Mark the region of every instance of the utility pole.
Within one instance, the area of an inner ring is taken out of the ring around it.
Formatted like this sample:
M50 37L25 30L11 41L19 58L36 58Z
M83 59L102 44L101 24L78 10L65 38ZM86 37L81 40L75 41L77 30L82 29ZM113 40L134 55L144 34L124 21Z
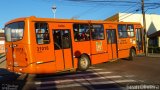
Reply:
M141 5L142 3L141 7L142 5L141 9L142 8L143 22L143 27L144 35L143 39L144 37L144 48L145 56L149 55L148 54L148 46L147 39L146 26L146 21L145 17L144 4L144 0L141 0Z

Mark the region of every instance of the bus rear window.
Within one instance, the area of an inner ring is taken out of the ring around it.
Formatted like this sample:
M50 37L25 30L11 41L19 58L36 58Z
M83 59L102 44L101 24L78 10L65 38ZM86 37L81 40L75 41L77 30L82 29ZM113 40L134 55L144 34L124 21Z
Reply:
M14 41L18 41L22 39L23 38L24 26L24 22L14 22L16 23L12 23L5 26L5 40L8 42Z

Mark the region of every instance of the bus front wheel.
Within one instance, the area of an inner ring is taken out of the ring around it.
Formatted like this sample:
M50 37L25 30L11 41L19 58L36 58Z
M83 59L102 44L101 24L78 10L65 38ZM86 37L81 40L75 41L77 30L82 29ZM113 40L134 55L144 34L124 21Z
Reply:
M136 53L134 49L130 49L130 53L129 60L134 60Z
M90 60L88 56L83 54L83 55L80 56L78 62L78 70L82 71L86 71L89 67L90 65Z

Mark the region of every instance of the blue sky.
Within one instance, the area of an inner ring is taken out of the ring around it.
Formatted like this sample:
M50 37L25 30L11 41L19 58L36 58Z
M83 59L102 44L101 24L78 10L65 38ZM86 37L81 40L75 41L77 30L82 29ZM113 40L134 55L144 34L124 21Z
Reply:
M53 18L53 13L51 9L52 5L56 5L57 9L56 14L56 18L65 18L69 19L75 17L78 19L89 19L98 20L102 20L119 12L133 12L137 9L140 8L140 3L138 4L132 4L125 6L127 4L109 3L103 3L83 2L83 0L80 2L77 0L72 1L64 0L1 0L0 5L0 12L1 10L0 17L0 28L3 28L5 23L15 18L22 17L33 16L40 17L44 17ZM156 8L155 10L153 6L152 7L150 7L154 9L149 9L148 8L147 13L149 13L160 14L160 8ZM160 2L160 0L144 0L147 2ZM131 1L140 2L140 0L139 0L133 0ZM140 13L141 11L137 12L135 13ZM119 0L120 1L124 1L126 0ZM131 0L127 0L126 1L130 1ZM114 0L110 0L113 1L115 1ZM104 1L106 0L101 0ZM116 0L117 2L118 0Z

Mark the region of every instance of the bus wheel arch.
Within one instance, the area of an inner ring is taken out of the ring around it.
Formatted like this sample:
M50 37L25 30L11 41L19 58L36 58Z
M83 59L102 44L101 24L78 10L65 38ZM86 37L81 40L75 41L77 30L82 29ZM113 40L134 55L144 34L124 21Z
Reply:
M91 64L90 57L86 54L85 53L81 55L78 59L78 70L82 71L86 71L89 67Z
M129 56L129 60L134 60L134 58L136 55L136 48L132 46L130 49Z

